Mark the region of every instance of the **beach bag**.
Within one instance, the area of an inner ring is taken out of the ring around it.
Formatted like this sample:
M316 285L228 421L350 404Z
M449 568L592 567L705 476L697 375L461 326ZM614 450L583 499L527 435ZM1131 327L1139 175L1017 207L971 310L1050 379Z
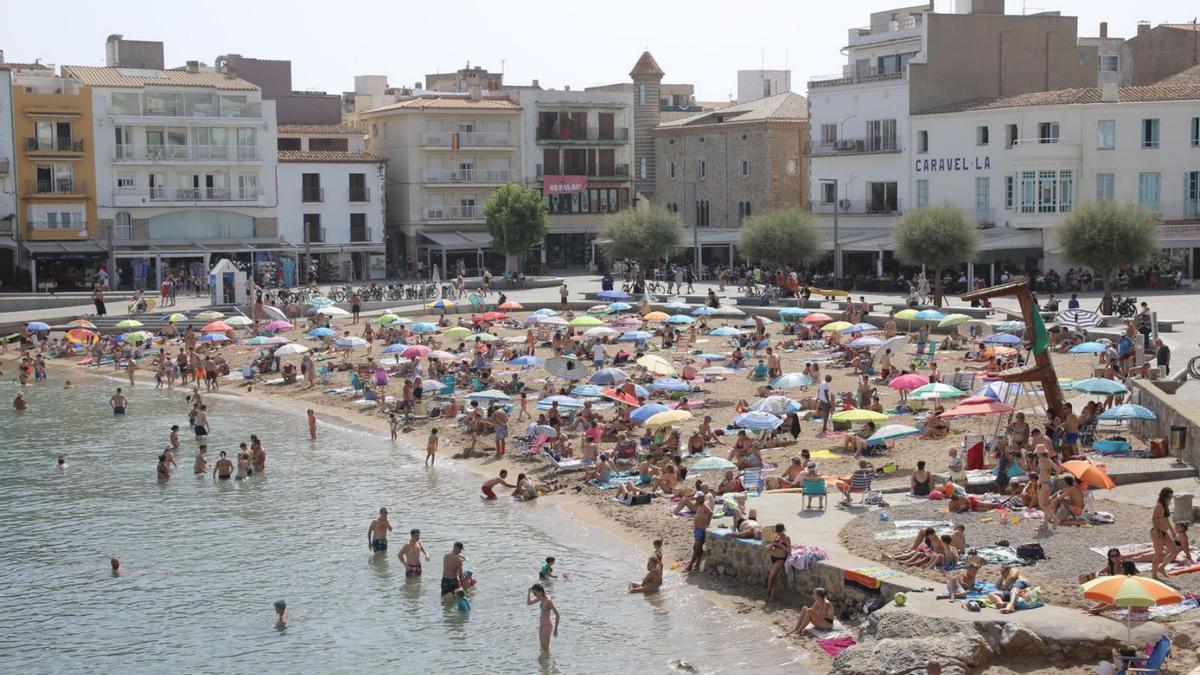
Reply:
M1042 545L1038 543L1030 543L1017 546L1016 552L1018 557L1025 560L1044 560L1046 557Z
M1155 438L1151 440L1149 448L1149 457L1156 458L1166 457L1168 454L1168 450L1167 443L1165 438Z
M884 501L882 493L878 491L871 491L863 498L863 503L867 505L884 505Z

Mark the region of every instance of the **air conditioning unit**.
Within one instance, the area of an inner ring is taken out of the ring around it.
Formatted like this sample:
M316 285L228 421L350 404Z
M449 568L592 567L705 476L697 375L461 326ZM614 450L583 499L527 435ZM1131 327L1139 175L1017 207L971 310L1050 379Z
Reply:
M845 199L838 201L839 207L842 210L849 210L851 206L851 200Z
M836 141L835 148L839 150L854 150L856 147L856 141L848 139L843 139Z

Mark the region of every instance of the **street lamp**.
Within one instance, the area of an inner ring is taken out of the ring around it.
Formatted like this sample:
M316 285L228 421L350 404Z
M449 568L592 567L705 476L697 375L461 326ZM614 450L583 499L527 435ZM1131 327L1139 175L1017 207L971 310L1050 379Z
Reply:
M834 286L836 288L840 287L841 273L841 260L839 236L838 224L839 208L838 179L819 179L820 185L832 185L833 189L833 246L834 262L833 266Z

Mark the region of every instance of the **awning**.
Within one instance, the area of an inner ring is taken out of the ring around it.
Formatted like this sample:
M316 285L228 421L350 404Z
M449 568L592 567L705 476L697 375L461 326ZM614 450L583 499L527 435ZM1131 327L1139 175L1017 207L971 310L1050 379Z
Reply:
M735 244L739 241L741 230L740 228L726 228L710 229L700 228L698 238L701 246L711 246Z
M32 255L75 254L106 254L108 249L96 241L87 241L68 242L50 241L29 241L23 242L24 248Z
M450 251L467 250L477 250L491 247L492 241L491 235L486 232L436 231L423 231L418 233L431 242L434 248Z
M980 244L975 262L985 262L1002 259L1004 255L1019 251L1041 253L1043 245L1043 234L1041 230L1033 229L992 228L980 231ZM839 232L839 247L844 252L877 252L894 250L894 243L891 230L882 230L868 231L857 230L848 232ZM832 232L827 229L821 229L822 245L826 250L832 250L833 246Z

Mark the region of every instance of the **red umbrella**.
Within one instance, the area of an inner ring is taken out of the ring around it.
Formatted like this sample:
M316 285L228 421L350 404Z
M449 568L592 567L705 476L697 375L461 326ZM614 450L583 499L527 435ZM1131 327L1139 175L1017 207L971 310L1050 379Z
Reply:
M994 399L985 395L976 395L967 398L959 402L959 406L974 405L987 404L996 402L996 399Z
M600 391L600 396L617 402L636 407L641 405L636 396L631 393L609 389Z
M502 312L488 311L478 317L475 321L477 322L493 322L508 319L509 315Z
M995 401L991 401L987 403L976 403L972 404L962 403L948 411L942 414L943 418L948 417L967 416L1008 413L1016 411L1014 407L1002 404Z
M812 324L832 322L832 317L822 313L813 313L806 316L802 319L802 322Z
M523 309L523 305L521 303L514 301L508 301L501 304L497 308L504 310L518 310Z
M894 378L888 385L891 388L901 391L911 390L929 384L929 380L926 376L914 373L911 373Z

